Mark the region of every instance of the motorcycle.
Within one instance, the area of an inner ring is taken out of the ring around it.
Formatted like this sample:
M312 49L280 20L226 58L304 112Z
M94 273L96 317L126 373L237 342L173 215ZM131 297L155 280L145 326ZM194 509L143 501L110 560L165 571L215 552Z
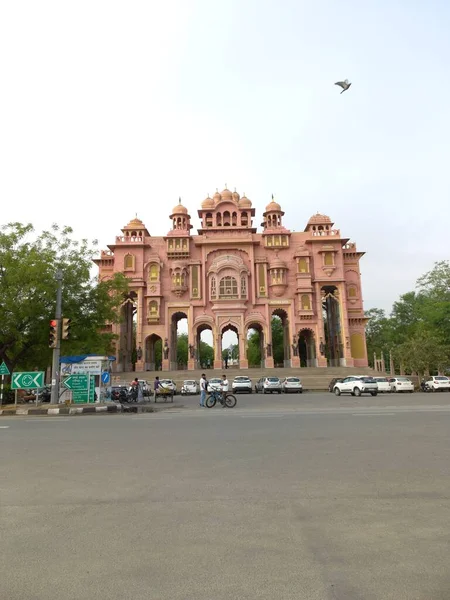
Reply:
M432 390L427 384L425 381L422 381L420 385L421 391L427 393L432 392Z
M123 388L119 389L113 389L111 392L111 398L113 401L122 403L123 402L128 402L128 394L126 388Z

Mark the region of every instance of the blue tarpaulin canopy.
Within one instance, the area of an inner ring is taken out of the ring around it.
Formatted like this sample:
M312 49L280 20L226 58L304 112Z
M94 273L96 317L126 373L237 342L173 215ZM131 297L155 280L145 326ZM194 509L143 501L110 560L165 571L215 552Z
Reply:
M91 357L100 359L102 358L106 360L113 361L117 359L113 356L108 356L106 357L102 355L88 354L84 354L86 355L80 355L66 356L60 357L60 363L70 363L68 364L78 363L84 361L86 358Z

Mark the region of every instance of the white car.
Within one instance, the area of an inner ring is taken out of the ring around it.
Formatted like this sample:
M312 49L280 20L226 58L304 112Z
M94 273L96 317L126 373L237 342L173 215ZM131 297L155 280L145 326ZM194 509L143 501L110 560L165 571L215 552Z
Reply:
M161 379L160 382L162 387L173 391L173 394L176 395L177 393L177 388L176 384L173 380L169 379Z
M390 393L391 391L391 387L389 381L386 377L374 377L374 379L377 383L378 387L378 392L381 393Z
M296 377L286 377L282 382L282 391L285 393L303 393L303 387L300 378Z
M354 396L360 396L365 393L369 393L373 396L376 396L378 392L378 386L375 380L371 377L366 376L362 377L351 376L344 379L340 382L335 382L334 391L335 395L338 396L345 393L349 393Z
M184 380L183 383L182 387L180 391L181 395L195 395L199 393L199 385L197 381L195 380Z
M411 380L406 377L401 376L401 377L390 378L389 381L392 392L405 392L414 393L414 385Z
M232 386L232 391L236 393L241 392L252 393L252 382L248 376L237 376L233 379Z
M445 376L430 376L426 382L427 387L435 392L438 391L450 391L450 379Z
M210 392L215 391L219 391L223 388L221 388L222 379L220 378L212 378L208 380L207 387L207 391Z

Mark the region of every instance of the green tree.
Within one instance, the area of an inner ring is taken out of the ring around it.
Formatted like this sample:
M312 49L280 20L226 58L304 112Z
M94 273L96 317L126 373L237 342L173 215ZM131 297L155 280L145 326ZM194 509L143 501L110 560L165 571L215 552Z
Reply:
M188 335L185 332L177 336L177 361L178 365L182 366L186 366L188 362Z
M370 319L366 327L366 335L368 358L370 363L372 365L374 353L379 357L383 353L388 356L393 344L393 333L392 320L386 316L385 311L381 309L373 308L366 311L365 315Z
M426 372L437 370L442 371L448 363L449 358L448 349L431 333L425 330L420 330L407 340L395 349L395 354L406 369L411 372L416 372L420 377Z
M248 337L247 344L247 359L250 366L260 366L261 362L260 336L260 334L258 331L252 331Z
M72 239L73 230L69 227L60 228L54 224L50 230L37 235L31 224L11 223L0 228L0 361L4 360L11 370L39 368L44 369L51 363L51 351L48 347L49 321L55 314L57 281L54 276L59 269L63 275L63 292L62 297L63 315L72 319L70 340L62 342L61 354L99 353L104 354L112 352L114 337L104 324L118 322L120 306L127 291L127 279L119 273L106 281L99 282L91 277L92 259L98 251L93 243L83 240L79 241Z
M284 358L284 334L282 322L280 317L274 316L271 321L272 335L272 349L274 361L275 364L283 364Z
M213 365L214 357L214 351L212 347L204 341L200 341L199 359L201 365L209 365L207 364Z
M440 261L435 264L433 269L418 279L417 286L422 298L422 319L426 324L428 330L433 330L435 335L439 338L444 345L450 346L450 261Z

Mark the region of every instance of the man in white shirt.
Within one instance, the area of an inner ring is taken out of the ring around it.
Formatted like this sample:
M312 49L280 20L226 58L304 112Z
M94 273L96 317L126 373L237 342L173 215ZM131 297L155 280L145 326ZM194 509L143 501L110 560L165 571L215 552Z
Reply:
M202 374L200 381L200 406L203 407L205 406L206 395L207 391L207 382L205 374Z
M225 399L226 395L229 390L229 383L225 374L224 374L222 378L221 386L222 394L222 399L221 401L223 406L225 407Z

